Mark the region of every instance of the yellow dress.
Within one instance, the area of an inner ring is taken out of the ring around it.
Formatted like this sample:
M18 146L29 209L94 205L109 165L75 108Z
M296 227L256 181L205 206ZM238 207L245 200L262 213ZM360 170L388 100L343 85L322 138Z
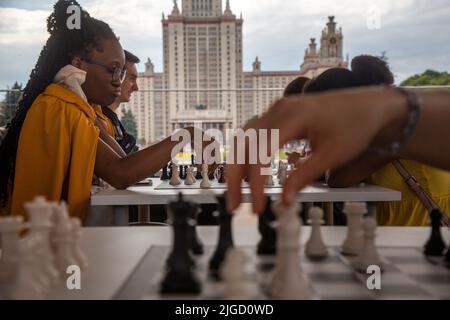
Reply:
M91 184L93 175L99 134L99 130L94 124L96 114L93 108L79 96L64 86L56 84L50 84L43 93L37 97L27 114L20 135L17 153L14 185L9 207L12 215L25 215L23 204L39 195L45 196L48 200L53 201L65 200L68 204L70 215L84 219L90 195Z
M370 182L376 185L401 191L402 195L402 200L398 202L382 202L377 205L377 217L380 225L397 226L425 226L429 225L429 220L428 213L420 200L412 190L410 189L396 169L391 163L371 175ZM402 164L411 175L414 176L422 187L433 199L448 216L450 212L450 172L444 171L413 161L405 160L400 160Z

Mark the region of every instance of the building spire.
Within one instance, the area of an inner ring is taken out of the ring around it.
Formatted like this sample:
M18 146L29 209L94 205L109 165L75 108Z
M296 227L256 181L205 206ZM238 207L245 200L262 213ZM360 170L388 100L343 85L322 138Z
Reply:
M174 5L171 15L180 15L180 12L177 4L177 0L173 0Z
M229 0L227 0L226 3L226 8L224 12L224 15L227 16L231 16L233 14L230 7L230 4Z

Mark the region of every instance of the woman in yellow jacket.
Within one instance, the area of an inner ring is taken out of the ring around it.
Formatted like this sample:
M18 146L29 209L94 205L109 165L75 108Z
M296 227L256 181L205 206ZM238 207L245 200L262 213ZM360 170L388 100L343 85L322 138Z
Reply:
M366 151L357 158L344 166L331 172L328 181L330 187L348 187L364 181L380 186L400 191L402 198L399 202L382 202L377 204L377 218L380 225L399 226L424 226L429 225L428 212L420 200L410 189L396 169L391 163L394 158L385 157ZM371 85L393 85L393 76L385 62L378 58L370 56L358 56L352 60L352 71L345 69L330 69L311 81L305 89L306 93L318 92L335 89ZM445 213L450 214L450 172L443 171L415 161L399 159L401 163L411 175L415 177L424 189L442 209Z
M79 5L74 1L59 0L47 21L47 28L50 35L26 86L16 114L0 147L0 209L2 214L24 215L23 204L38 195L45 196L48 200L55 201L65 200L68 204L70 214L84 219L90 195L91 184L94 173L116 188L125 188L155 173L170 160L172 148L179 143L169 137L157 144L126 157L115 151L114 139L105 142L99 135L98 118L93 105L110 105L121 93L121 85L125 72L124 66L125 62L123 49L114 33L106 23L93 18L80 7L81 17L81 28L69 28L67 22L69 15L67 10L70 5ZM194 128L187 128L192 136Z

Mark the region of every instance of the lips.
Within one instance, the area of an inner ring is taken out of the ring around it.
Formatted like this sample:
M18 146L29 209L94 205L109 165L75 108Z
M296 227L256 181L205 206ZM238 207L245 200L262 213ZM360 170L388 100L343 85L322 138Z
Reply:
M115 96L118 97L121 95L121 90L120 89L119 90L115 90L111 93Z

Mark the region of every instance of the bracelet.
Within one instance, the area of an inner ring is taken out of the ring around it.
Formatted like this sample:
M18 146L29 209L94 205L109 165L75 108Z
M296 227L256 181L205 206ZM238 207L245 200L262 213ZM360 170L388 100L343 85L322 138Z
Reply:
M405 126L402 131L399 139L384 147L370 147L369 150L383 156L393 156L397 155L402 147L407 144L411 137L414 131L417 126L418 122L421 112L421 103L420 99L417 94L411 91L407 90L403 88L397 87L396 90L407 98L408 110L408 120Z

